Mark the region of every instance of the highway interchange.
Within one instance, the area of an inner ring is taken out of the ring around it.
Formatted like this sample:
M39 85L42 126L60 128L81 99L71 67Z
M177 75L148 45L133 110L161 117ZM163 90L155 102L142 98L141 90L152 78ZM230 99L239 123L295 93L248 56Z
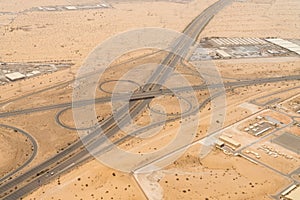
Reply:
M44 173L49 170L50 166L56 166L50 171L64 171L65 168L73 164L74 167L83 157L89 155L89 153L83 146L82 141L78 141L62 152L43 163L35 167L29 171L1 186L0 191L1 195L0 197L6 199L16 199L20 198L31 191L37 188L42 184L60 174L55 172L55 176L48 176ZM127 116L126 109L122 108L118 111L117 116L119 116L118 123L112 116L103 122L100 129L98 128L85 137L83 143L93 144L93 142L103 141L102 133L108 138L109 138L120 130L119 126L126 125L130 119L135 117L150 103L151 99L147 99L142 101L133 101L129 102L129 110L131 116ZM159 85L154 83L161 83L165 81L168 75L176 65L180 58L178 55L187 55L189 48L193 43L187 42L187 38L179 39L175 42L173 52L177 53L177 55L173 53L169 53L159 66L153 75L150 77L149 82L153 84L146 85L143 89L144 92L161 89ZM230 0L223 0L217 2L205 10L196 18L190 23L184 31L184 33L190 37L195 41L200 33L217 12L231 2ZM99 134L98 130L105 130L102 132ZM33 181L24 183L28 179Z
M92 148L101 145L107 139L115 135L120 129L120 127L128 125L130 119L139 115L149 104L153 98L165 95L171 95L174 91L179 92L185 92L191 89L196 90L208 90L208 85L197 85L192 87L183 87L168 89L162 89L160 85L165 81L181 59L180 57L170 52L149 80L152 84L142 87L140 91L135 92L130 98L129 104L130 116L127 115L125 107L117 111L118 120L111 116L103 121L99 127L97 126L91 128L91 133L82 140L76 142L63 151L35 167L11 180L7 180L0 185L0 198L7 199L19 199L44 184L49 182L55 178L92 158L89 151L82 144L86 144ZM183 33L196 40L198 36L215 14L227 5L231 3L231 0L221 0L208 8L187 26ZM33 108L13 111L4 113L0 113L0 118L6 118L12 116L22 115L61 108L63 109L57 113L55 119L58 124L67 129L76 130L76 128L67 126L60 121L60 115L72 106L71 102L66 103L44 106ZM259 84L287 81L300 80L300 75L293 75L291 76L268 78L262 78L251 80L244 80L229 82L222 84L217 84L209 85L212 88L224 87L228 89L249 86ZM123 137L114 142L114 144L119 144L129 139L133 135L137 135L146 130L162 124L177 120L180 118L192 115L200 110L214 98L222 94L217 94L206 99L195 109L191 110L179 117L175 117L164 122L158 122L148 127L142 128L129 135ZM174 52L186 56L190 47L194 43L179 39L174 46ZM33 156L20 168L1 179L1 181L8 178L28 164L34 157L37 152L37 146L33 139L34 149ZM94 103L94 100L85 100L87 101L73 102L73 105L80 107L85 105ZM95 98L95 103L111 102L111 97ZM114 100L124 100L128 99L128 94L119 94L114 97ZM111 147L107 147L100 150L97 154L107 151ZM10 127L17 130L22 131L15 127Z
M30 183L18 190L21 193L26 194L25 192L32 190L38 187L43 183L47 183L52 179L59 176L60 172L65 172L65 170L69 170L77 165L82 163L91 158L88 151L84 148L82 148L82 141L80 140L74 144L64 151L56 155L50 159L34 168L22 175L5 184L0 186L1 191L5 191L2 194L9 190L9 188L13 188L17 183L21 183L27 180L32 180ZM266 78L248 81L241 84L238 82L232 83L228 83L228 88L244 87L247 86L272 82L278 82L292 80L300 80L300 75L296 76L286 77ZM144 127L134 132L127 136L116 141L114 144L118 144L123 142L127 139L134 135L142 134L146 130L154 127ZM198 108L187 114L186 117L200 110L208 103L210 102L213 97L210 97L201 103ZM163 122L157 122L151 126L158 126L162 124L177 120L182 116L176 117ZM97 129L92 132L86 140L88 140L98 134ZM24 110L26 114L33 112L39 112L36 108ZM106 98L101 99L104 101L99 98L99 102L106 102L110 100ZM58 107L67 107L64 109L70 109L69 105L62 106L61 104L58 104ZM194 89L205 89L207 86L198 86ZM93 145L103 142L103 138L99 137L101 138ZM7 112L7 116L13 116L17 114L13 112L11 115ZM160 91L156 95L154 96L165 95ZM55 166L55 162L61 162L62 164ZM54 172L54 176L49 176L49 172ZM106 147L108 148L103 149L103 152L107 151L111 147ZM73 156L71 159L63 160L69 156ZM18 111L18 115L23 115L22 111ZM185 91L182 87L177 89L181 91ZM7 199L17 196L7 196ZM42 111L46 110L43 106L41 109ZM38 177L36 174L42 172ZM149 94L143 94L147 97ZM76 150L81 149L79 153ZM55 109L51 107L48 109ZM66 128L72 128L71 126ZM210 137L208 135L204 137ZM125 98L123 96L121 99ZM169 92L169 90L165 90ZM154 92L151 94L152 96ZM56 117L60 115L56 115Z

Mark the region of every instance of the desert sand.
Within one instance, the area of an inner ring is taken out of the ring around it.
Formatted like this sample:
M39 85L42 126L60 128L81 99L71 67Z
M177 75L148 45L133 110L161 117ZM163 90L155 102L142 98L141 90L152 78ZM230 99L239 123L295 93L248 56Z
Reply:
M281 189L281 185L287 184L288 180L282 178L275 173L260 166L250 164L242 158L227 156L218 150L212 151L206 158L202 159L198 158L201 151L201 145L197 144L189 148L189 150L178 160L164 169L148 174L137 174L137 180L140 180L141 184L145 190L145 193L152 197L155 195L164 199L172 199L176 198L187 199L265 199L271 199L270 194L274 194L277 190Z
M61 62L70 61L75 64L72 68L45 75L0 86L1 95L1 112L67 102L72 99L72 80L75 76L77 70L91 51L100 43L115 34L136 28L147 27L167 28L182 31L190 21L216 0L195 0L184 4L164 1L147 2L131 1L108 1L113 8L94 10L59 12L27 12L31 7L54 5L69 5L70 1L59 0L53 1L44 0L24 2L3 0L0 4L0 12L11 12L7 14L1 14L0 33L0 61L7 62ZM26 199L144 199L148 197L162 199L223 199L271 199L270 195L274 194L289 184L289 180L262 166L250 163L242 158L226 156L218 150L213 150L207 157L199 159L198 154L201 146L196 144L177 161L153 174L135 175L120 172L110 168L94 160L79 167L33 192ZM297 0L254 0L235 2L215 16L199 37L268 37L299 38L300 28L299 11L300 5ZM49 158L64 149L78 139L77 132L60 127L54 119L60 109L53 110L0 119L0 123L11 124L28 132L35 138L39 146L38 156L21 173ZM251 86L227 91L224 127L228 126L257 112L264 107L247 103L251 100L261 98L260 103L268 102L268 94L279 92L282 100L292 97L299 89L286 92L288 88L300 86L299 81L287 82ZM299 57L292 58L246 59L214 62L225 81L233 79L244 79L299 74ZM141 154L154 151L171 141L181 123L190 119L167 123L158 134L143 141L136 139L121 144L120 148ZM5 159L1 173L11 170L20 163L10 160L11 156L17 156L21 162L26 158L19 153L27 150L27 146L19 136L10 135L0 139L9 145L0 147ZM211 104L207 104L200 113L201 121L196 128L195 141L207 135L211 121ZM169 114L180 112L176 100L168 95L156 99L152 103L164 105ZM200 84L204 81L193 76L193 70L188 70L186 64L178 67L177 71L184 74L187 80L195 84ZM131 63L107 72L106 80L114 79L130 68ZM100 119L109 116L110 104L99 105L97 107ZM137 125L143 126L149 123L149 112L146 111L134 121ZM60 117L65 125L74 126L71 113L69 109ZM63 84L62 86L37 93L10 103L5 102L49 87L57 84ZM208 92L195 92L199 102L208 97ZM128 60L136 54L122 57L117 63ZM97 90L97 97L106 97L110 95ZM123 136L127 133L120 132L113 140ZM111 91L114 84L107 84L106 89ZM163 54L150 58L158 61ZM10 147L17 143L20 148L16 150ZM295 168L294 163L290 165L289 171ZM298 129L293 127L295 133L299 134ZM282 170L282 165L274 167ZM267 163L272 161L265 157ZM84 0L75 2L80 4ZM153 191L146 190L153 187Z

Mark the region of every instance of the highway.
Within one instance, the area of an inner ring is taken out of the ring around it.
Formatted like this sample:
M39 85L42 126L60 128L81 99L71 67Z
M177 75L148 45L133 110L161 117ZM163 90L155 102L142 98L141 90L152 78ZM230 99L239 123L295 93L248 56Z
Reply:
M64 171L64 169L72 164L76 166L79 160L86 156L90 155L83 146L81 141L78 141L67 149L41 164L37 166L20 176L8 182L0 187L1 198L8 199L18 199L50 180L53 176L46 177L46 175L40 176L44 173L52 166L51 170ZM114 117L110 117L102 123L102 125L83 139L83 142L90 145L98 139L103 140L102 134L105 134L108 138L115 134L119 131L119 126L126 126L130 121L130 119L136 116L150 103L151 99L147 99L142 101L129 101L129 115L127 115L127 107L121 108ZM218 11L230 3L232 0L222 0L217 2L205 10L184 30L184 33L190 36L194 40L196 40L198 35ZM143 91L146 92L153 90L160 89L160 84L164 82L172 70L180 59L180 57L170 52L162 62L149 80L150 84L143 87ZM173 50L176 54L184 55L188 53L189 48L193 43L188 42L184 39L179 38L175 43ZM34 184L35 182L29 180L37 181L38 185ZM104 131L99 133L99 129ZM42 176L45 179L41 179ZM13 189L17 187L17 190Z
M88 151L84 147L79 154L68 154L70 155L74 155L73 157L64 161L62 165L55 166L50 170L51 163L54 164L49 160L39 166L42 169L46 169L46 171L39 176L35 176L30 183L25 185L19 192L22 192L34 189L38 187L42 183L46 183L52 179L58 176L60 172L65 172L66 170L70 170L69 166L74 164L72 163L80 164L91 158ZM114 142L114 144L110 146L106 147L97 153L98 154L104 153L114 146L123 142L135 135L138 135L149 129L169 122L182 118L182 116L170 119L165 122L158 122L152 125L152 127L144 127ZM237 86L233 88L248 86L256 84L257 82L262 83L268 83L268 79L270 79L270 82L278 82L288 80L299 80L299 76L293 77L292 78L284 77L280 77L263 79L263 82L259 80L257 81L253 81L245 82L243 85L236 83ZM183 116L184 117L199 111L202 108L215 97L210 97L204 101L200 104L198 109L193 110L193 112ZM90 145L97 146L104 142L106 138L99 139ZM25 180L30 180L31 175L26 173L24 177L22 174L20 181ZM69 150L78 149L83 144L78 144ZM54 175L52 176L49 175L49 172L54 172ZM59 156L60 158L61 154L57 154L54 158ZM232 86L232 83L228 84ZM90 136L93 137L92 133ZM16 180L20 179L18 177ZM110 137L111 135L106 136ZM78 142L81 143L81 141ZM66 153L67 156L67 152Z
M28 133L23 130L16 127L11 126L3 124L0 124L0 127L7 128L5 129L10 129L16 131L21 134L22 134L27 138L28 138L31 143L32 147L32 153L30 157L23 163L22 162L21 166L11 172L0 178L0 182L1 182L13 175L25 167L30 163L31 163L36 156L38 151L38 145L35 139Z
M110 117L101 123L101 127L95 127L93 131L81 141L75 143L65 150L46 161L14 179L0 186L0 198L7 199L19 199L40 186L50 181L54 178L67 171L92 158L88 151L84 148L83 143L92 147L102 143L106 139L111 137L117 133L120 129L119 127L123 127L130 123L130 119L135 117L152 101L149 97L170 94L171 90L161 90L160 86L167 78L181 58L170 52L161 63L149 81L155 83L144 86L141 91L139 91L132 96L131 100L140 99L146 100L130 101L129 103L130 117L127 113L127 107L123 107L118 111L114 117ZM206 25L210 20L218 11L231 2L230 0L220 0L207 9L188 25L184 32L195 40ZM241 87L258 84L294 80L299 80L300 76L295 76L268 78L261 79L224 83L225 87ZM1 113L0 117L5 117L60 108L69 108L73 103L60 104L28 109L6 113ZM190 46L194 44L180 39L174 44L175 52L181 55L186 55ZM112 101L110 97L96 99L96 103L107 102ZM75 102L75 106L81 106L94 102L92 101ZM208 89L206 85L200 85L191 87L196 90ZM208 98L197 108L200 109L212 99ZM120 101L129 98L125 95L119 95ZM175 88L179 91L188 91L186 86L181 88ZM208 87L216 88L224 86L219 84L216 84ZM129 138L126 136L118 141L119 143ZM55 174L51 175L52 171ZM193 114L191 112L187 114ZM106 137L103 137L104 133Z
M129 100L127 99L133 100L147 98L152 97L156 97L164 95L171 95L175 92L184 92L192 90L196 91L199 90L205 90L209 88L213 88L224 87L228 88L231 87L237 87L248 86L258 84L272 83L286 81L300 80L300 75L292 75L290 76L277 77L265 78L259 78L251 80L245 80L239 81L227 82L223 84L199 85L188 87L181 87L168 89L164 89L151 91L144 93L141 92L132 94L133 95L127 94L118 94L114 96L114 100ZM22 115L50 110L62 108L72 108L72 102L68 102L66 103L56 104L52 105L44 106L33 108L12 111L10 112L0 113L0 118L5 118L13 116ZM103 97L101 98L96 98L94 102L94 100L90 100L75 102L73 102L73 106L78 107L84 106L89 104L110 102L112 97Z
M41 183L45 183L55 177L57 176L56 172L66 171L64 169L70 165L74 163L78 164L83 162L89 159L89 152L85 149L81 150L77 155L75 150L81 147L82 143L80 141L70 148L68 152L64 151L51 159L38 166L39 168L32 173L27 173L13 180L20 181L29 180L33 176L34 178L31 183L24 186L21 191L27 191L30 189L34 189L40 185ZM292 78L286 77L281 77L262 79L265 81L257 80L259 81L249 81L242 84L236 83L237 87L244 87L244 86L257 84L257 82L262 83L268 83L268 80L270 79L270 82L278 82L288 80L299 80L300 76L292 76ZM137 131L116 141L114 144L120 144L134 135L137 135L144 132L144 131L149 129L152 127L145 127ZM50 166L53 165L52 159L57 161L57 157L66 157L66 155L74 155L72 158L65 160L63 165L59 165L54 167L50 170ZM194 110L193 112L197 111L206 105L212 99L208 97L208 99L201 103L198 109ZM38 176L33 175L42 171L42 169L46 169L45 173ZM93 143L93 145L97 144L96 146L105 140L105 138L99 139L97 143ZM108 147L97 153L102 153L110 149L112 147ZM153 126L159 126L165 122L157 122L156 124L153 124ZM55 176L49 176L49 171L55 172ZM167 121L166 122L167 123L178 119L174 118ZM2 189L7 188L1 186L0 188L2 192ZM95 137L91 133L90 138ZM15 184L9 184L10 188ZM232 86L232 83L228 84ZM70 154L71 151L74 154ZM12 181L8 183L13 183ZM88 138L85 139L88 140ZM197 87L200 88L202 87ZM188 113L191 114L193 113Z
M23 99L27 98L34 95L42 93L49 90L54 89L61 87L65 87L71 84L76 80L74 79L72 80L60 83L58 83L55 85L33 92L23 95L19 97L8 100L5 101L0 103L0 106L3 106L10 103ZM160 50L150 53L126 60L126 61L113 65L110 66L110 68L121 66L125 64L132 63L130 62L136 61L140 59L146 58L153 55L157 54L163 51L164 50ZM92 73L90 74L86 74L86 75L81 77L77 77L77 79L82 79L86 77L91 75Z

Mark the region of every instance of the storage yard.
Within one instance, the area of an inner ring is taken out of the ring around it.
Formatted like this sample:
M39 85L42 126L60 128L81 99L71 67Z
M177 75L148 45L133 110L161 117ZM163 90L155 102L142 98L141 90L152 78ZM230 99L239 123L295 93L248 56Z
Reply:
M4 85L10 82L13 82L18 80L23 79L34 77L41 75L43 75L53 73L59 70L61 70L69 68L74 64L66 62L45 63L2 63L4 62L0 63L0 85Z
M281 135L271 141L277 144L298 154L300 154L300 148L299 144L300 140L300 137L296 135L288 133L285 133Z
M190 61L195 61L217 59L229 59L252 58L260 58L292 56L300 56L300 47L299 45L288 40L280 39L249 38L248 38L206 38L201 40L199 46L195 47L195 49L190 58Z

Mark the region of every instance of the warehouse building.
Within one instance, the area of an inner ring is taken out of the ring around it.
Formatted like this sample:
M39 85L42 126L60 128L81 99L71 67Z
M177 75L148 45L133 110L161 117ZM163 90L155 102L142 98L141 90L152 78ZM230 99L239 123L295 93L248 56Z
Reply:
M12 72L14 73L10 73L5 75L7 79L8 78L10 81L14 81L19 80L25 78L25 75L19 72Z

